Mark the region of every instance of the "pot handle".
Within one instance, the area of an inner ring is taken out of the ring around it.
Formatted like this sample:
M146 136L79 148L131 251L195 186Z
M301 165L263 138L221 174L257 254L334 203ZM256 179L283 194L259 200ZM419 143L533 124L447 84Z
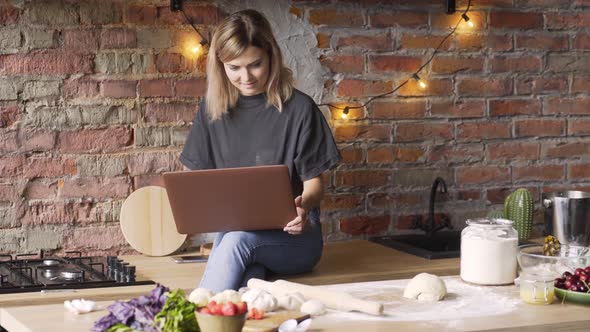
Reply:
M551 208L553 204L553 201L550 199L543 199L543 206L546 208Z

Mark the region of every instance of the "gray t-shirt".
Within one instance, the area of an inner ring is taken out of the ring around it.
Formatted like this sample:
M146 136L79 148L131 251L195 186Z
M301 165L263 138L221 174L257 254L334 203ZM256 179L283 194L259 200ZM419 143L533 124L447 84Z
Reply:
M202 102L193 123L179 160L190 169L212 169L242 167L264 165L288 165L294 198L303 192L303 181L313 178L336 165L341 158L328 125L317 105L310 97L295 89L291 98L284 103L282 112L277 111L274 106L267 107L265 94L250 96L240 96L238 104L218 120L211 122L205 110L206 104Z

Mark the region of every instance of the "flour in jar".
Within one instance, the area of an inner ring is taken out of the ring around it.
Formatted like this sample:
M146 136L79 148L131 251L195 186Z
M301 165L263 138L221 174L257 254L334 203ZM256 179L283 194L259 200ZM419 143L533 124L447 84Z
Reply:
M503 285L513 283L517 273L517 265L518 239L515 237L506 237L506 230L498 229L492 229L481 227L470 227L470 229L465 229L462 235L461 244L460 276L464 281L481 285Z

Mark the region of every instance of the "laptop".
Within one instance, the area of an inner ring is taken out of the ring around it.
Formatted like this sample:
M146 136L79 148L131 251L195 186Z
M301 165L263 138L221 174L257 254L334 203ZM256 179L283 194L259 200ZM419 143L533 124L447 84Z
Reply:
M283 229L285 225L297 217L287 165L271 165L250 167L170 172L162 173L177 231L181 234L193 234L213 232Z

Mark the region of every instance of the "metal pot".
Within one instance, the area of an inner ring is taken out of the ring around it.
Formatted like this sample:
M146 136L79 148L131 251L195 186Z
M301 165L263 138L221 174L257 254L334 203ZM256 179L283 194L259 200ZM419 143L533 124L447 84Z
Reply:
M562 192L551 192L542 194L542 202L545 209L544 214L545 230L547 234L554 235L561 243L565 244L587 246L590 244L590 192L576 191L564 191Z

